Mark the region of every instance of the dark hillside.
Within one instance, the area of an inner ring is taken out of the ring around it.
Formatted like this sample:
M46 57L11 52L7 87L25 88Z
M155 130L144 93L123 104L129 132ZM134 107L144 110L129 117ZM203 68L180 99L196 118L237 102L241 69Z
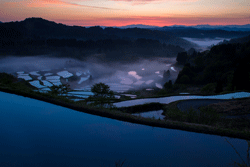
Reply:
M240 38L235 38L230 40L229 43L245 43L249 41L250 41L250 35L248 36L247 36Z
M175 37L172 33L146 29L135 28L121 29L109 27L110 28L105 28L104 31L106 34L115 35L119 36L119 37L124 39L125 38L135 39L142 38L149 39L158 40L162 43L164 43L174 45L178 45L185 48L190 48L191 44L185 40Z
M45 39L52 38L56 38L63 39L61 38L69 39L73 38L79 40L92 40L97 41L95 40L112 39L127 39L134 40L140 38L158 40L162 43L177 45L184 48L190 48L194 46L194 44L180 38L174 36L172 33L154 30L134 28L129 29L109 28L104 29L98 26L94 27L87 28L78 26L69 26L61 24L57 24L57 23L40 18L28 18L23 21L17 22L3 23L6 28L17 29L27 38L41 38Z
M195 53L191 55L187 55L185 61L179 63L185 64L184 68L179 74L177 79L175 83L178 84L204 85L207 85L207 88L211 87L211 91L215 91L216 94L223 91L246 90L250 90L250 54L250 39L248 42L244 43L223 44L212 47L210 51L205 52L201 53ZM176 60L183 60L183 54L179 53Z
M250 34L250 31L230 31L218 29L201 29L190 27L164 27L160 28L157 28L157 30L168 32L178 37L182 37L199 38L214 38L218 37L223 38L237 38L246 36Z
M107 28L105 29L97 26L88 28L76 26L68 26L39 18L29 18L19 22L14 22L4 23L0 25L0 55L17 55L22 56L48 54L59 57L69 57L83 60L91 56L96 56L108 61L118 61L123 60L132 61L142 57L142 58L165 57L174 57L180 52L186 51L183 48L188 48L194 45L187 41L165 32L134 28L130 29Z

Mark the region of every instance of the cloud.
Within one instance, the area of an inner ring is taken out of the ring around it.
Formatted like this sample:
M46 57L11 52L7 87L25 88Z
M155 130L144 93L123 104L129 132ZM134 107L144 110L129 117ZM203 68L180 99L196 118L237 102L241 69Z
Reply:
M157 3L172 2L195 2L200 0L110 0L112 1L127 2L132 4L133 5L140 5L152 3Z
M134 24L138 24L153 25L160 26L181 25L192 25L203 24L220 25L241 24L241 25L246 24L248 24L249 20L249 15L239 15L233 14L238 17L226 16L198 16L196 17L183 15L177 16L169 16L163 17L165 16L153 17L140 16L128 17L116 17L98 18L94 18L86 20L56 20L62 22L63 22L70 25L74 25L91 26L95 25L110 26L122 26Z
M97 6L86 5L78 4L77 2L79 2L81 1L77 0L76 1L76 3L75 3L71 1L72 2L68 2L60 0L35 0L37 1L27 0L29 1L24 1L10 2L6 2L3 4L7 6L18 7L22 6L31 7L48 7L50 5L55 5L64 7L75 6L79 7L92 8L108 10L121 10L123 9L118 9L105 7Z

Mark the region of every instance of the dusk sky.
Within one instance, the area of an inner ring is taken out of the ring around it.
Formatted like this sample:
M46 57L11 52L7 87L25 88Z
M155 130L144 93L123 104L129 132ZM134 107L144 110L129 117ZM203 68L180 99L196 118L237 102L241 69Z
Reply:
M0 22L20 21L30 17L41 17L45 19L69 25L90 26L94 26L98 25L103 26L121 26L133 24L140 24L161 26L178 25L195 25L199 24L222 25L230 25L235 24L237 25L250 24L250 0L0 0Z

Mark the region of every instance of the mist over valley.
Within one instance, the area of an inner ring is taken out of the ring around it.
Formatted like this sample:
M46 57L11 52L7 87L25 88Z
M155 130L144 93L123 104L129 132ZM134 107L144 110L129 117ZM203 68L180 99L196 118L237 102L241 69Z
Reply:
M179 68L173 67L176 62L175 58L163 58L152 61L148 60L142 60L132 63L113 63L97 62L92 60L84 61L68 58L54 58L47 56L34 56L32 57L8 57L0 59L0 71L12 74L18 77L28 81L34 86L43 90L47 90L51 85L69 84L71 89L76 90L81 90L90 91L91 86L96 83L102 82L110 86L111 90L121 93L129 90L140 89L150 89L161 88L167 80L175 80L178 74ZM167 78L163 78L164 72L168 70L170 71L170 76ZM37 82L42 80L42 85Z
M148 167L181 166L250 166L250 19L249 1L244 0L220 0L212 2L208 0L34 0L0 0L0 155L0 167L14 166L19 167L33 166L42 167L78 167Z
M0 25L1 39L0 51L1 55L0 64L0 71L13 74L21 79L28 80L30 84L47 92L52 85L69 84L72 90L81 90L90 91L91 86L97 83L102 82L110 86L110 89L116 92L125 92L129 90L139 90L143 89L147 90L162 89L165 83L170 81L175 82L185 63L177 62L176 58L186 52L191 56L187 62L193 64L193 59L191 55L211 48L211 45L215 45L224 42L236 36L240 37L250 32L218 30L214 29L210 30L200 29L196 31L195 28L183 27L164 27L161 29L152 28L144 29L135 27L126 29L109 27L102 28L97 26L93 27L68 26L50 21L40 18L28 18L23 21L4 23Z

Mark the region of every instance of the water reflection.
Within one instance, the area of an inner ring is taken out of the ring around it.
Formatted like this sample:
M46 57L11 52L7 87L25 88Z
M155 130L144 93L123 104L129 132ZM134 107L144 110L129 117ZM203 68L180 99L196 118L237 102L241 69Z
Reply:
M160 119L164 119L165 116L163 114L162 116L163 110L156 110L158 111L154 111L144 112L140 113L132 114L133 115L144 117L149 118Z
M115 103L113 104L117 107L127 107L136 105L140 105L143 104L156 102L166 104L176 101L180 100L195 99L226 99L239 98L250 97L250 93L246 92L235 92L237 93L232 93L220 95L204 96L196 96L192 95L188 96L174 96L159 98L150 98L142 99L130 100L117 103Z
M224 137L188 132L184 131L150 127L101 117L79 112L33 99L6 93L0 92L0 103L1 107L0 118L0 167L4 164L9 164L9 166L56 166L60 167L73 166L89 166L93 167L108 166L114 166L115 161L122 159L126 159L126 166L134 167L171 166L227 166L234 161L241 162L241 160L230 145L226 142ZM230 142L237 150L244 160L246 159L247 143L245 140L227 138Z

